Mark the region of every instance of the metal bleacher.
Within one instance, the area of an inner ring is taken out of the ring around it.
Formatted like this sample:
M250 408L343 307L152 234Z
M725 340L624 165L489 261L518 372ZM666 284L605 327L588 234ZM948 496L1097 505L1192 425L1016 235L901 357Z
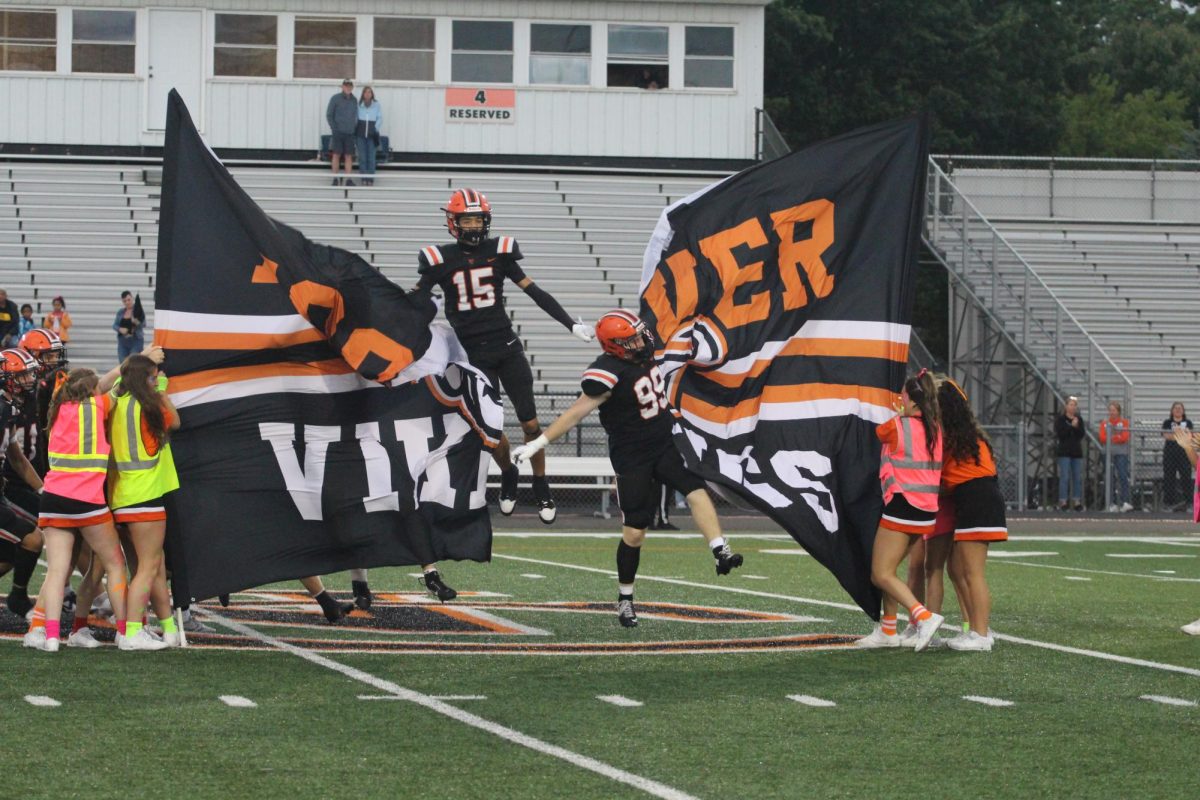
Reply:
M1172 402L1200 397L1200 353L1196 349L1200 312L1200 225L1155 222L1135 223L998 219L993 223L1136 385L1139 418L1165 418Z
M355 251L403 287L416 282L416 254L421 246L448 240L440 209L453 189L468 185L486 193L494 208L493 233L515 236L524 254L524 270L571 313L591 322L612 306L636 307L643 249L663 207L722 176L596 175L566 173L413 171L398 169L381 171L374 187L333 187L327 171L313 168L231 165L235 178L267 213L317 241ZM39 322L56 294L64 296L73 319L70 348L74 363L104 368L116 361L115 336L111 327L122 289L140 292L152 332L160 171L158 164L88 165L7 162L0 167L0 285L18 305L29 301ZM543 417L556 412L577 390L580 371L597 349L573 338L513 286L506 295L510 315L528 350L537 392L545 397Z

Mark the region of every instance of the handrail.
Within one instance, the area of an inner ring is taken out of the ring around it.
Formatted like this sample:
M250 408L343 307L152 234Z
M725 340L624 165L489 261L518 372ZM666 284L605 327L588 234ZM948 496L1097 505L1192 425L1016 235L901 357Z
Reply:
M935 160L970 162L994 162L1039 163L1056 166L1073 163L1088 164L1123 164L1142 165L1154 167L1161 166L1188 166L1200 169L1200 159L1136 158L1056 156L973 155L934 154L929 157Z
M1085 339L1103 358L1111 369L1131 388L1134 384L1108 355L1104 349L1077 319L1030 265L1016 250L999 231L955 185L949 177L930 156L930 165L935 172L935 178L941 178L952 191L954 196L973 212L977 220L983 224L997 241L1012 255L1025 271L1027 277L1036 282L1037 287L1043 290L1057 304L1056 313L1064 314L1067 319L1076 326ZM935 206L933 214L941 214L941 209ZM979 254L980 260L986 262L986 258ZM991 267L995 268L994 260Z

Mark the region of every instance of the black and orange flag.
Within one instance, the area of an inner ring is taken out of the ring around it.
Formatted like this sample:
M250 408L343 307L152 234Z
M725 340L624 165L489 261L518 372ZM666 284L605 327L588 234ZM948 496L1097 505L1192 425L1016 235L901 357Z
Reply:
M171 92L166 129L155 302L155 342L165 347L170 396L180 411L182 427L170 440L182 487L168 496L168 551L177 601L210 597L275 581L360 567L427 564L440 559L490 559L491 527L484 499L488 446L496 444L502 417L497 396L465 362L465 355L447 325L432 322L436 309L427 296L411 296L355 254L313 242L262 212L202 141L179 95Z
M660 356L677 425L676 441L689 469L773 518L834 575L865 612L877 619L881 597L870 581L870 555L882 506L876 425L891 417L907 362L927 158L926 123L921 117L865 128L745 170L666 209L646 253L640 313L660 339Z

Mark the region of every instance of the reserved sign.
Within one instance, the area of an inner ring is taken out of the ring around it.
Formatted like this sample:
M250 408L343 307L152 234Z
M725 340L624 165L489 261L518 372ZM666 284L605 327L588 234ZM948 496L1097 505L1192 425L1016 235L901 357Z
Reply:
M446 121L465 123L513 123L515 118L515 89L493 89L447 88L445 94Z

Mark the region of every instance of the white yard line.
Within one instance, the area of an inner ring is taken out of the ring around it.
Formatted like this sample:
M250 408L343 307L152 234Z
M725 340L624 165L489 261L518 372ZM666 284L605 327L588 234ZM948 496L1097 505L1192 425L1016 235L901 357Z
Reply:
M1200 583L1200 579L1196 578L1166 577L1166 576L1102 570L1036 563L1032 562L1008 561L1000 559L993 563L999 564L1034 567L1039 568L1067 571L1075 573L1080 572L1092 574L1099 574L1147 579L1166 582Z
M695 800L694 796L659 782L620 769L598 760L558 746L463 710L437 698L407 688L301 647L280 640L207 609L196 611L227 628L310 662L437 713L520 746L554 758L665 800Z
M38 695L27 695L23 697L25 701L34 706L41 707L57 707L61 705L60 702L48 696Z
M1190 559L1198 557L1193 554L1181 554L1177 553L1167 554L1118 553L1108 553L1105 557L1127 559Z
M229 706L235 708L257 708L257 703L245 697L234 695L223 695L219 697L220 701Z
M474 701L485 700L488 698L483 695L432 695L433 699L441 701ZM406 699L393 695L357 695L358 700L379 701L398 701Z
M1014 705L1012 701L982 696L962 696L964 700L993 707L1008 707Z
M1185 699L1166 696L1152 695L1142 695L1139 699L1150 701L1166 705L1188 707L1197 707L1199 703Z
M836 707L836 703L832 701L806 695L787 695L787 698L803 705L811 707L825 708L830 707Z
M999 640L1125 664L1200 677L1200 669L1191 668L1050 643L1027 639L993 632L993 637ZM710 584L688 581L657 578L653 576L639 575L638 580L658 582L747 595L762 598L775 599L842 609L862 613L857 605L752 590L733 586ZM493 553L494 558L572 569L615 577L615 571L581 565ZM1160 580L1172 579L1152 576Z
M522 573L521 577L529 579L544 579L545 577L544 575L531 573Z
M1085 582L1089 582L1093 580L1087 577L1072 575L1068 576L1065 576L1065 580L1074 581Z
M641 702L621 695L602 695L595 698L601 701L616 706L624 708L630 708L641 707L645 704Z

